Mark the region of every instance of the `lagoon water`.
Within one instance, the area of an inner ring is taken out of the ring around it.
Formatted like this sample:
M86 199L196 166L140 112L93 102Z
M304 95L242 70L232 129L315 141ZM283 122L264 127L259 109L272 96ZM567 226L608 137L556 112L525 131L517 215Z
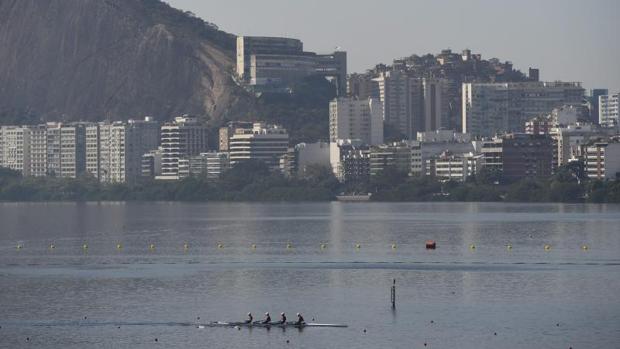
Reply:
M620 348L620 205L441 203L220 203L198 204L176 203L0 203L0 348L98 348L469 348ZM348 324L348 328L265 329L197 328L194 324L222 320L243 320L249 310L258 317L269 310L274 318L283 310L292 318L297 311L318 322ZM396 279L397 309L389 305L391 280ZM425 250L424 242L429 239L437 241L437 250Z

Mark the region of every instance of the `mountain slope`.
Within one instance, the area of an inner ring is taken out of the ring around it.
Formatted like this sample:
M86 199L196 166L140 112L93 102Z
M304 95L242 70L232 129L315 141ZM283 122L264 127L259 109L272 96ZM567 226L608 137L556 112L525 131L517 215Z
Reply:
M122 119L150 115L162 120L184 113L215 118L246 113L254 99L232 81L234 51L234 36L220 31L214 26L156 0L0 0L0 122L17 121Z

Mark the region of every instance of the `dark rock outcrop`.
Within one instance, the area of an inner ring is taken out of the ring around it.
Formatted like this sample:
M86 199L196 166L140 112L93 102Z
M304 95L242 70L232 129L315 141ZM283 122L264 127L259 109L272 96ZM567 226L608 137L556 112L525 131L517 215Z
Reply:
M162 121L178 114L189 113L216 120L245 115L253 103L253 97L236 85L232 78L234 57L235 37L187 13L177 10L158 0L0 0L0 121L15 120L16 115L35 116L29 121L122 119L151 115Z

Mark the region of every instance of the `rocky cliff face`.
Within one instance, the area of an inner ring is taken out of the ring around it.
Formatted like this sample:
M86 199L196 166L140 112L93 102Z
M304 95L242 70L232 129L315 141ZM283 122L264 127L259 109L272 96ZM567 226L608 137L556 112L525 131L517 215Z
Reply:
M162 121L178 114L189 113L216 119L245 113L254 100L232 81L234 51L234 36L220 31L216 27L175 9L157 0L0 0L0 122L19 115L34 115L36 120L82 120L121 119L151 115Z

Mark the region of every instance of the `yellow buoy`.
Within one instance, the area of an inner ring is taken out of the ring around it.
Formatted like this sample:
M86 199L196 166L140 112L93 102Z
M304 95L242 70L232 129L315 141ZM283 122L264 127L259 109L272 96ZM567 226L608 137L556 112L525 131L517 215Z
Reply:
M545 251L549 251L551 248L551 246L547 244L545 245L544 246Z
M82 248L85 250L89 249L88 248L88 244L84 243L86 244L83 244Z
M16 248L17 250L21 250L23 247L23 245L21 244L17 244Z
M512 246L513 245L510 244L506 245L507 250L510 250L508 251L512 250Z
M584 251L589 249L590 248L586 245L583 245L582 247L582 251L583 249Z
M391 246L392 249L396 249L397 247L397 246L394 242Z
M357 243L355 246L356 249L360 249L361 248L361 244Z
M252 244L251 247L251 249L255 250L257 246L255 245L257 244Z
M326 249L327 248L327 244L325 243L321 243L320 248L322 249Z
M188 250L190 246L189 245L186 241L183 246L184 250Z
M292 248L292 244L291 243L287 243L286 247L287 249L291 249Z
M53 243L51 244L50 244L49 248L50 250L54 250L55 249L55 245Z
M151 250L154 250L155 249L155 245L151 243L149 246L150 251Z
M116 248L118 249L116 250L121 250L123 247L121 243L117 243Z
M476 248L477 247L473 244L471 244L470 247L471 250L475 250Z
M224 246L221 242L220 244L219 242L218 247L220 249L224 248Z

